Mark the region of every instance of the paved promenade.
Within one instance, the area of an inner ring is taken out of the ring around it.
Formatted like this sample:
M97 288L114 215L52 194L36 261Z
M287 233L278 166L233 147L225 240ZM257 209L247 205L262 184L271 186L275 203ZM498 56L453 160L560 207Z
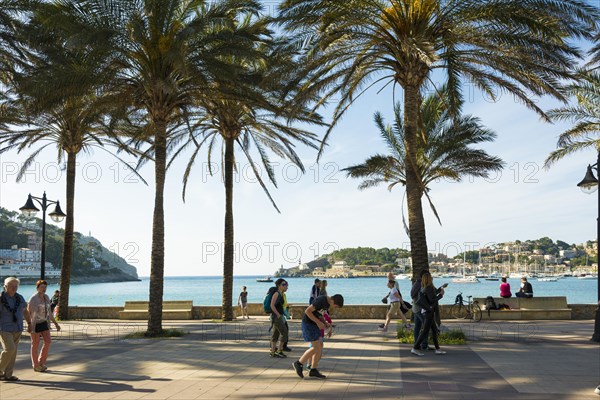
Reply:
M184 337L164 340L123 340L123 334L144 329L144 324L102 320L63 322L63 331L55 334L46 373L35 373L30 366L28 335L24 335L20 345L15 373L21 380L15 383L0 382L0 400L51 399L399 399L508 399L555 399L600 400L593 391L600 381L600 345L588 341L593 331L593 321L559 321L458 323L454 321L443 321L447 327L461 326L471 340L467 346L446 346L447 356L438 356L429 351L424 358L410 355L410 345L400 345L391 330L385 334L377 331L378 320L336 320L336 336L326 343L320 371L328 376L326 380L299 379L290 366L305 349L296 320L290 322L291 352L288 359L273 359L268 356L267 322L266 317L228 323L193 321L167 321L163 327L177 327L190 333Z

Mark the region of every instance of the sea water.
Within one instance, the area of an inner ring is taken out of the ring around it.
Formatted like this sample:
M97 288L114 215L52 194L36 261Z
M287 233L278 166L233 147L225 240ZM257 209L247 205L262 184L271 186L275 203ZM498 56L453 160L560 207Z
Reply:
M149 296L149 277L142 277L140 281L132 282L76 284L70 286L69 306L123 306L125 301L138 300L147 301ZM194 305L222 305L222 277L196 277L166 277L164 281L164 300L192 300ZM386 285L387 281L385 277L351 278L328 279L327 291L330 296L338 292L344 296L346 304L381 304L381 300L389 291ZM566 296L568 304L596 304L598 297L598 279L579 279L575 277L561 278L556 282L540 282L533 278L528 279L532 284L535 296ZM444 298L440 302L444 304L454 303L455 296L461 291L465 297L469 295L474 297L499 296L499 281L488 281L481 279L481 283L470 283L466 284L452 283L450 279L436 278L433 283L437 286L449 282ZM247 286L249 303L261 303L268 289L274 283L256 282L257 276L234 276L232 304L237 304L238 295L243 286ZM289 283L287 297L289 303L307 303L314 278L285 278ZM411 281L407 280L398 280L403 297L408 300L410 296ZM35 293L35 285L20 285L19 292L27 299ZM519 278L509 279L513 296L521 284ZM50 297L59 286L48 285L47 293Z

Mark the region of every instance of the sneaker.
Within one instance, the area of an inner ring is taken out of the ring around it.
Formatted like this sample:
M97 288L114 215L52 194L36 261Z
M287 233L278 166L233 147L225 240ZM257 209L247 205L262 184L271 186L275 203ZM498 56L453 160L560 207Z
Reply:
M277 351L275 354L276 357L283 358L287 358L287 355L282 352L284 351Z
M308 364L305 364L305 368L308 370L312 369L312 367L310 363L306 363Z
M291 352L292 350L292 349L286 346L283 348L283 351L287 352Z
M447 354L447 352L442 350L437 349L436 351L435 349L435 354L438 355L443 355Z
M422 352L418 350L413 348L412 350L411 348L411 353L418 356L424 356L424 352L423 354Z
M379 328L378 329L378 330L383 332L387 332L387 328L385 327L381 327Z
M326 377L326 376L322 374L315 368L312 368L309 373L309 377L311 377L321 379L325 379Z
M300 378L304 378L303 371L303 366L299 361L295 361L292 365L295 371Z
M600 395L600 384L594 391L596 394Z
M379 326L378 324L378 328L384 328L384 324L380 324Z

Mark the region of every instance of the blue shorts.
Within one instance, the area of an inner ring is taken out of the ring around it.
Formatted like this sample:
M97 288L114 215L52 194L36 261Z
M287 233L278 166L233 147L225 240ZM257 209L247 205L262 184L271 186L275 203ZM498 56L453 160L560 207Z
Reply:
M302 321L301 325L303 338L305 342L310 342L318 340L321 338L321 332L317 325L309 322Z

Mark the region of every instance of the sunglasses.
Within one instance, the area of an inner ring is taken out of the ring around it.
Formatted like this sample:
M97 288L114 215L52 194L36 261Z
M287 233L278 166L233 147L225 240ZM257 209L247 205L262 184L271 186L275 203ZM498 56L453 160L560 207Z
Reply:
M282 283L282 286L288 286L288 284L289 283L286 282Z

